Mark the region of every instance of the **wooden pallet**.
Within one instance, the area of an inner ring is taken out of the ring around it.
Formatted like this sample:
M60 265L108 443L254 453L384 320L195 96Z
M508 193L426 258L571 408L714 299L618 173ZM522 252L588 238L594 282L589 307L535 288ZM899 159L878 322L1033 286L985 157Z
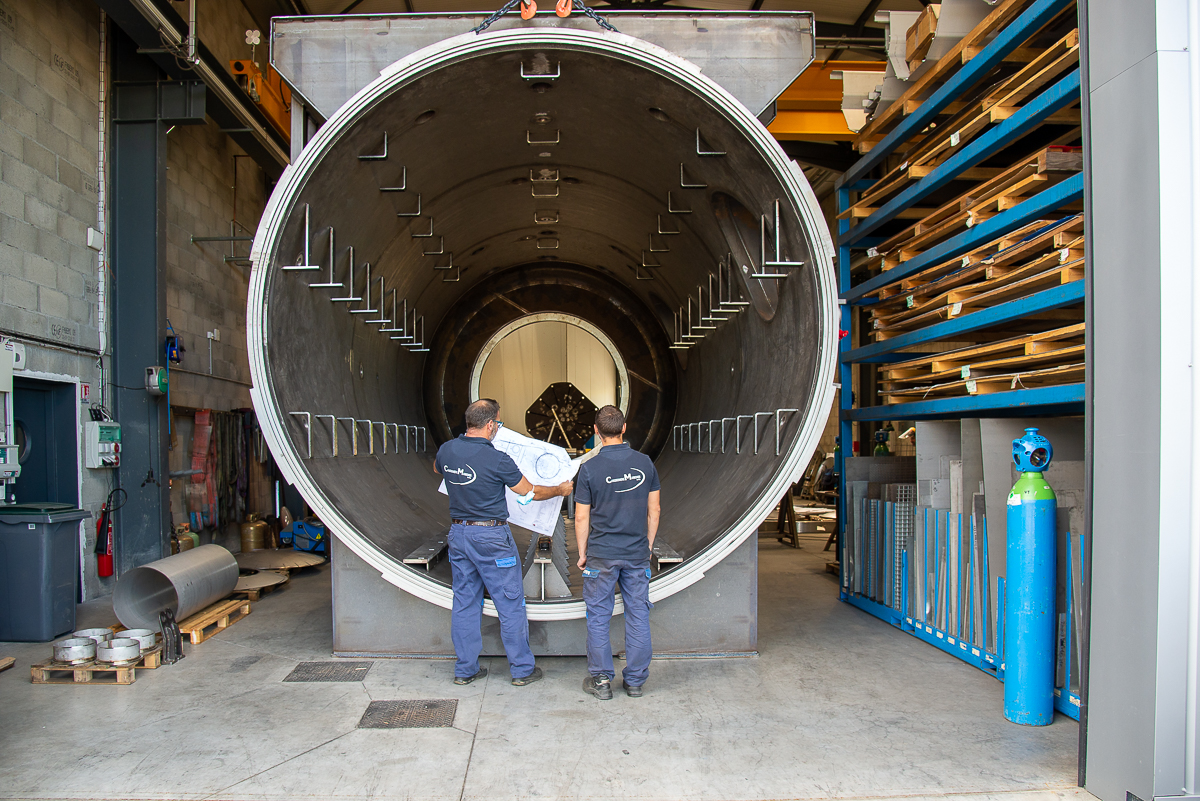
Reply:
M11 657L4 657L0 659L0 672L1 672L10 668L15 664L15 658Z
M162 646L157 644L154 648L142 655L138 661L129 666L117 667L93 660L80 665L72 665L56 662L52 659L31 666L32 684L79 684L126 685L134 682L137 670L156 669L162 664Z
M251 609L250 600L234 599L219 602L179 623L180 633L189 636L192 645L200 644L249 614Z

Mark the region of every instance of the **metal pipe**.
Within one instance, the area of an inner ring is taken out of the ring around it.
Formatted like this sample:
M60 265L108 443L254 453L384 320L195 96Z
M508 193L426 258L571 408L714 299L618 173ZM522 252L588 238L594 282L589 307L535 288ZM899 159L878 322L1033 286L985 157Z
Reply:
M232 554L221 546L209 544L135 568L121 575L113 595L113 609L121 623L129 628L159 628L159 612L170 609L180 621L229 595L237 584L239 573L238 565Z

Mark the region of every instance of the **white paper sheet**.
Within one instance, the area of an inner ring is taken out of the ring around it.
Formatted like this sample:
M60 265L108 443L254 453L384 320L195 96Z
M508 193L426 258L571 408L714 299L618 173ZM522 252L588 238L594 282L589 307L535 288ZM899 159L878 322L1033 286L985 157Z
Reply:
M574 478L578 469L578 462L572 460L564 448L524 436L502 426L492 443L494 447L512 458L524 476L535 485L554 486ZM535 501L523 506L517 500L519 496L506 488L505 492L510 524L517 525L547 536L552 534L559 516L563 499L561 496L542 501ZM443 494L447 494L444 481L438 489Z

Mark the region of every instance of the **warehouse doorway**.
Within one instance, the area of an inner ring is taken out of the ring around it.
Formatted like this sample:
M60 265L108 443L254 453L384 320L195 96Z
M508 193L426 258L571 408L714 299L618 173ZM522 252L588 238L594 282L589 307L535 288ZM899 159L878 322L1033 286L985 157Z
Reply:
M76 392L74 384L14 377L13 391L15 435L22 475L9 488L9 500L21 503L48 502L78 504L79 479Z

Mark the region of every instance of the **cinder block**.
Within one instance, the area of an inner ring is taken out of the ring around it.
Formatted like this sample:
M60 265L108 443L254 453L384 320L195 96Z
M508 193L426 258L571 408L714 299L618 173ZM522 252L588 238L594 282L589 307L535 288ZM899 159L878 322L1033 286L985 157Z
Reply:
M83 189L82 181L83 177L81 171L75 166L65 159L59 159L58 164L58 181L64 186L75 192L82 193Z
M80 326L79 331L77 344L83 347L93 350L97 350L99 346L99 335L95 313L94 305L93 304L91 321L88 324Z
M4 275L3 280L3 300L6 305L33 311L38 311L38 286L14 275Z
M73 270L89 276L95 276L97 270L98 260L98 253L87 248L73 246L70 248L69 265Z
M47 315L47 326L48 330L46 336L51 339L65 343L76 344L79 338L79 334L81 326L74 321L63 318L55 318Z
M0 212L12 216L23 217L24 211L24 193L12 186L4 182L0 182Z
M20 158L22 154L22 143L23 135L15 128L7 125L0 121L0 153L4 153L15 157Z
M88 225L83 222L68 215L70 214L62 214L59 218L59 223L57 232L59 237L70 245L75 246L86 247L86 232Z
M65 154L67 150L67 143L72 139L67 134L52 124L48 118L40 118L37 122L37 131L36 136L37 142L55 154ZM51 106L60 104L56 102Z
M48 327L45 316L36 311L17 307L8 303L7 298L4 302L9 305L4 309L4 327L16 333L39 337L44 337Z
M70 319L78 323L82 329L88 328L94 326L97 320L95 309L97 304L84 298L70 297L69 300Z
M83 142L83 125L80 117L65 104L55 101L52 105L50 122L53 128L72 140Z
M0 93L15 98L20 81L25 80L0 59Z
M69 265L70 248L66 241L57 236L57 228L53 231L38 231L38 241L37 254L47 259L56 265Z
M38 173L37 178L37 189L35 196L38 200L60 212L69 212L68 196L70 191L55 179Z
M67 191L67 213L73 218L82 221L88 225L96 226L97 218L97 199Z
M0 158L0 180L16 188L24 194L37 196L38 190L38 181L39 173L21 161L20 157L3 154ZM20 217L24 214L22 210Z
M21 25L19 29L19 38L21 45L29 50L37 61L48 63L53 55L50 40L34 25Z
M27 91L35 88L23 78L17 78L19 85L12 95L0 95L0 120L4 120L5 124L29 137L37 133L37 113L19 100L20 92ZM20 157L20 152L12 154Z
M16 218L0 214L0 240L25 251L36 251L37 229L20 218Z
M83 171L92 174L96 174L97 156L97 141L92 138L86 146L70 139L67 145L66 156L69 161Z
M39 61L33 51L27 48L21 43L10 39L6 44L4 51L4 59L6 64L28 81L32 83L37 83L37 69Z
M22 162L57 181L57 160L53 152L27 136L22 143ZM66 146L64 141L64 150Z
M47 205L36 198L27 195L25 199L25 221L44 230L57 230L57 219L58 211L52 207Z
M51 261L33 252L24 252L21 276L25 279L41 286L52 288L57 287L57 275L58 265Z
M49 63L43 64L39 62L37 66L37 81L39 86L45 93L48 100L56 100L66 103L70 103L73 93L79 92L80 88L73 83L69 83L62 73L53 68ZM45 111L40 113L45 117L49 118L50 106L47 102Z
M68 297L63 293L42 285L39 289L39 310L50 317L56 317L64 319L69 319L70 310Z
M15 247L6 243L0 242L0 275L20 275L23 271L24 253Z
M85 295L85 275L66 266L59 266L56 271L57 277L57 289L73 299L83 299Z
M22 74L16 97L19 104L35 115L44 115L49 113L50 100L43 88L39 87L35 81L29 81ZM31 121L31 129L22 131L30 136L36 135L36 123Z

